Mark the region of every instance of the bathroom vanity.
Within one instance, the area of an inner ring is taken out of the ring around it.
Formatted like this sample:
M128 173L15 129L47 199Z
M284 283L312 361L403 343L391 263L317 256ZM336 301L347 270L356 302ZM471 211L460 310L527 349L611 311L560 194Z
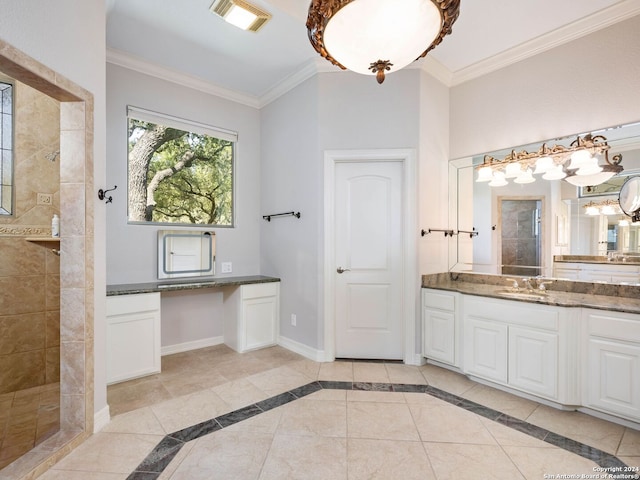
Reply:
M580 409L638 427L640 422L640 287L554 280L543 290L514 289L504 276L463 273L445 273L422 276L423 356L429 361L458 371L473 379L562 409Z
M553 277L591 282L624 283L640 283L640 256L624 256L609 258L605 256L560 255L554 257L553 270Z
M163 292L189 291L196 289L215 289L223 293L224 315L220 320L224 325L224 343L239 352L276 345L278 330L280 281L277 277L257 276L210 278L194 278L154 283L112 285L107 287L107 383L111 384L160 372L161 347L160 343L161 315L161 296Z

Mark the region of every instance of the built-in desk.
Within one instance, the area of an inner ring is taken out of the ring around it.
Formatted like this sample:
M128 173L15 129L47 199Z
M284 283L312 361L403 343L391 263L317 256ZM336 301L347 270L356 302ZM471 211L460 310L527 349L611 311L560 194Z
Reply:
M279 278L260 275L255 275L251 276L226 277L196 278L187 278L170 280L157 282L107 285L107 296L115 296L170 291L206 288L226 287L265 283L281 282Z
M257 275L254 276L180 279L157 282L111 285L107 286L106 312L107 316L107 383L111 384L161 372L161 347L160 343L161 317L161 296L163 292L212 288L222 290L224 309L224 343L239 352L261 348L276 344L279 313L279 278Z

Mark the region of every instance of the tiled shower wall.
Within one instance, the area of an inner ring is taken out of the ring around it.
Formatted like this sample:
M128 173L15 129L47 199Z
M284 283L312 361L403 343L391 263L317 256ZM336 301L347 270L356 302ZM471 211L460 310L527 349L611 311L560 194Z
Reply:
M15 201L14 216L0 218L0 394L60 381L60 257L50 249L59 249L58 245L27 242L26 237L50 236L52 214L59 212L60 186L60 166L58 153L60 149L60 104L55 100L23 84L14 82L14 169ZM38 201L38 193L50 195L43 200Z

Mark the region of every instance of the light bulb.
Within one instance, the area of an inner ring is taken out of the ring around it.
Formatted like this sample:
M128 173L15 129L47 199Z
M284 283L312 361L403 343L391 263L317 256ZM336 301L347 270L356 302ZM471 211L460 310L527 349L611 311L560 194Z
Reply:
M575 151L571 155L571 162L568 168L571 169L577 169L581 167L586 163L592 158L590 152L584 149Z
M586 209L586 214L589 215L599 215L600 213L599 209L597 207L593 206L587 206Z
M552 158L548 156L544 157L537 158L535 171L532 173L537 174L545 173L554 166L554 162Z
M488 185L492 187L495 187L504 186L508 184L507 180L505 178L505 173L500 171L496 171L493 175L493 179L491 181Z
M589 159L584 161L584 163L578 169L575 173L579 176L589 175L593 175L601 172L603 168L598 165L598 161L596 157L589 157Z
M562 179L566 177L566 173L562 170L562 165L556 165L550 169L544 174L542 178L546 180L558 180Z
M515 178L514 183L522 184L526 184L530 183L535 182L535 178L532 176L532 172L531 169L526 169L526 171L524 171L519 175Z
M517 177L522 173L523 173L521 165L518 163L510 163L506 165L505 172L505 178L513 178Z
M484 166L486 167L481 167L478 171L478 175L476 181L477 182L488 182L492 180L493 176L493 169L488 166Z

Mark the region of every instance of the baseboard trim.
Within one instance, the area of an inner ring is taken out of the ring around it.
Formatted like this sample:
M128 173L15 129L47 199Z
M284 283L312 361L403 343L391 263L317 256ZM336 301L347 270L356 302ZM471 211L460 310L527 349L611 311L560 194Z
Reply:
M224 336L218 336L216 337L211 337L188 342L172 345L165 346L161 347L161 356L169 355L212 346L219 345L224 343Z
M96 433L102 430L111 420L110 415L110 410L108 404L99 411L94 414L94 426L93 433Z
M318 350L301 343L293 340L286 337L278 336L278 345L289 350L293 352L301 355L311 360L318 362L323 362L327 361L325 358L325 352L322 350Z

